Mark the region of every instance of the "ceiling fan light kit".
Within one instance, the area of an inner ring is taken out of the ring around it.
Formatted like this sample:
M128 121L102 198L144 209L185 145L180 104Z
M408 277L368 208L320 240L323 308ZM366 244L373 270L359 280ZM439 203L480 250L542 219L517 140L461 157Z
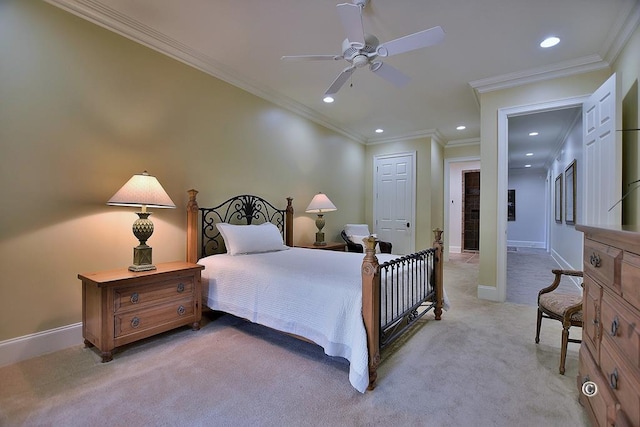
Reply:
M295 60L306 61L343 59L350 64L338 75L323 95L328 96L337 93L357 68L362 68L368 65L370 71L398 87L403 87L410 81L409 77L394 67L380 61L377 57L387 57L419 49L440 43L444 40L444 31L438 26L412 34L381 44L376 36L365 33L362 18L362 10L367 4L369 0L354 0L353 3L343 3L337 5L338 14L347 36L342 45L342 55L311 55L283 56L281 60Z

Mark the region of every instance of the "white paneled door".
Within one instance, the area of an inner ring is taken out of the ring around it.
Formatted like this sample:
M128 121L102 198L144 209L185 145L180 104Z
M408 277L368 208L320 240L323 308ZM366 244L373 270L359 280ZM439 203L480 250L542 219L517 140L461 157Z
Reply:
M392 242L394 254L409 254L414 251L415 241L415 153L402 153L393 155L375 156L374 161L374 230L380 240Z
M622 188L622 149L621 136L615 129L620 129L621 115L620 101L616 91L616 74L613 74L599 89L595 91L583 105L583 137L585 165L584 210L584 216L582 222L586 224L619 225L621 221L621 204L614 206L621 196Z

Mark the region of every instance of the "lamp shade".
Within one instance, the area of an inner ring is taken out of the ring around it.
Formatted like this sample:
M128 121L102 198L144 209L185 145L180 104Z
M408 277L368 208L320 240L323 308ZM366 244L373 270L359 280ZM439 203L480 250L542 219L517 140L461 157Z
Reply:
M108 205L121 206L141 207L141 206L157 208L176 208L174 203L156 178L150 175L145 171L144 173L135 175L127 182L120 189L107 203Z
M306 209L306 213L321 213L335 211L338 209L336 207L324 193L319 193L314 196L312 200Z

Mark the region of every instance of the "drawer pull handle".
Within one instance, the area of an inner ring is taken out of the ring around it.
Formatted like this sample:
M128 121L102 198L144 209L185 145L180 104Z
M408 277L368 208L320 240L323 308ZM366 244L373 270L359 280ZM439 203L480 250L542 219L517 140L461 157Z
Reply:
M177 310L178 315L182 316L183 315L186 313L186 310L184 306L180 305Z
M185 288L185 285L183 283L179 283L177 287L177 292L180 293L184 292Z
M134 304L138 303L139 299L139 294L136 292L134 292L131 296L130 300L132 304Z
M589 262L595 268L599 268L601 265L601 260L599 256L599 255L594 252L594 253L591 254Z
M140 319L138 317L134 317L131 321L131 327L133 328L137 328L140 324Z
M610 385L612 389L617 389L618 381L618 373L617 368L614 368L614 370L609 376Z
M611 324L610 335L614 337L617 335L618 327L619 329L619 321L618 316L615 316Z

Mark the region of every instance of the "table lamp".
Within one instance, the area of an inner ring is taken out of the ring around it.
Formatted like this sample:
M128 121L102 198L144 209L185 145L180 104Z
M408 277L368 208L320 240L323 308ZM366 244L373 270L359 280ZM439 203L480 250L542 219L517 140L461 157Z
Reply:
M147 207L158 208L175 208L175 205L156 178L150 175L146 171L141 174L136 174L128 181L121 188L106 204L116 206L141 207L141 211L136 213L139 218L134 222L132 227L133 233L139 241L139 245L134 248L133 255L133 263L129 268L130 271L144 271L157 269L152 263L152 248L145 243L151 236L154 230L153 222L148 218L151 212L147 212Z
M316 234L316 239L313 245L322 246L326 245L324 238L324 234L322 230L325 224L323 216L325 212L337 211L336 207L326 195L320 192L314 196L312 200L306 209L306 213L317 213L317 218L315 222L318 231Z

